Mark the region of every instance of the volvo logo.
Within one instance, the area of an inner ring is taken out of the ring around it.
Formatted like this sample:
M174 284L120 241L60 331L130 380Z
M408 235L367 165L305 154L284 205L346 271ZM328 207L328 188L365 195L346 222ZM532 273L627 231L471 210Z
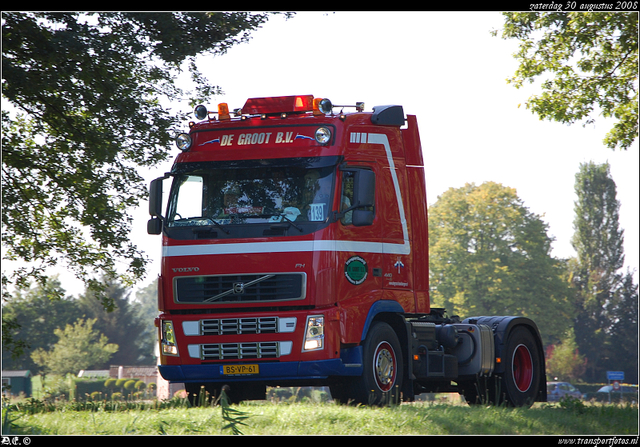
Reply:
M200 270L199 267L185 267L183 268L172 268L173 272L178 272L182 273L187 272L197 272Z
M233 283L233 294L242 294L244 293L245 285L244 283L240 282L238 283Z

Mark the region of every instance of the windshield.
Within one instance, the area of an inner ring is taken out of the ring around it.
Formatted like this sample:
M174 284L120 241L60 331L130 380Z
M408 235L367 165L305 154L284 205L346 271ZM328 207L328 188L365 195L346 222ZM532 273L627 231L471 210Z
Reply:
M169 200L166 224L167 228L205 226L214 226L226 232L237 225L262 223L273 224L284 222L295 225L311 222L319 223L327 221L329 215L337 160L331 156L331 160L324 158L224 162L186 163L177 168Z

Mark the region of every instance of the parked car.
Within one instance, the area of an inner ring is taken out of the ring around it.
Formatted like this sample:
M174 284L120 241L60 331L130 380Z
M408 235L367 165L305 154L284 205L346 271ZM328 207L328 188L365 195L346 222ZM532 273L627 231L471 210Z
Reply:
M635 403L638 402L638 386L631 386L623 385L619 390L614 390L612 385L606 385L597 390L595 393L590 393L585 397L590 400L595 400L599 402L621 402L619 401Z
M578 389L571 384L567 382L547 382L547 402L556 402L565 397L568 396L579 399L582 399L583 395Z

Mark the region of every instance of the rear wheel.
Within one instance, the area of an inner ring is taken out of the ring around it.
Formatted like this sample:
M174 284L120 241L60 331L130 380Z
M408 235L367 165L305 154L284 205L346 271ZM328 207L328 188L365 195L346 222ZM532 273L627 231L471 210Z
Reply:
M502 389L497 394L504 397L507 404L513 406L531 406L538 395L542 371L542 357L534 336L526 327L516 327L509 335L506 345L506 349L502 359L505 363L505 371L499 383Z
M363 374L354 384L350 397L357 403L368 405L380 405L399 400L403 374L403 359L399 340L393 329L386 323L379 322L373 324L363 346Z

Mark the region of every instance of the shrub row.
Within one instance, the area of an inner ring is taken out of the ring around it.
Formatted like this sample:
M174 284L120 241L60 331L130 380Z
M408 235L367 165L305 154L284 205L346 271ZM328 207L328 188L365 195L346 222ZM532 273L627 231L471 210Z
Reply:
M107 397L120 399L132 396L143 398L149 396L153 396L157 387L153 382L147 385L144 381L140 380L127 378L119 379L110 378L104 381L98 380L74 379L74 389L71 398L77 400L99 400Z

